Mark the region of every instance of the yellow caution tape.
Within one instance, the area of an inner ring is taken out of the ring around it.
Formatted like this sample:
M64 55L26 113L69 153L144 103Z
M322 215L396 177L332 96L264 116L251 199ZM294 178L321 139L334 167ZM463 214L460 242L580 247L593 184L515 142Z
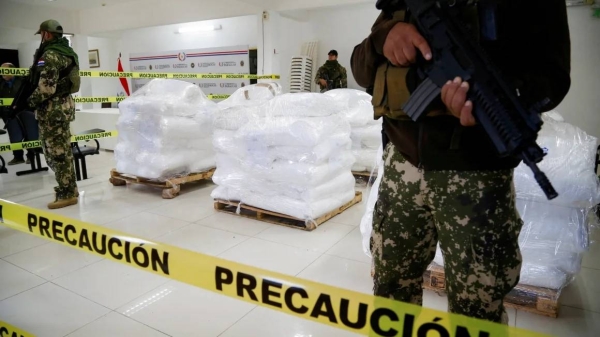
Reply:
M75 96L77 97L73 97L75 103L117 103L124 100L128 97L126 96L99 97L81 97ZM213 100L221 100L226 99L232 95L228 95L222 94L224 95L207 95L207 98ZM10 106L14 100L11 98L0 98L0 106Z
M17 143L0 143L0 153L13 151L18 150L24 150L42 147L42 143L39 139L34 141L23 142ZM118 136L118 131L114 130L99 133L79 135L75 135L71 137L71 142L87 141L96 139L109 138Z
M24 331L5 322L1 321L0 322L0 336L2 337L6 336L7 337L36 337L32 334Z
M105 78L124 78L147 79L157 78L172 79L280 79L280 75L265 75L243 74L209 74L187 73L170 73L148 72L129 72L103 71L79 70L80 77ZM29 75L29 69L25 68L0 68L0 75L25 76Z
M337 328L367 336L436 337L540 337L545 335L489 322L448 313L318 283L229 261L223 259L136 237L110 229L69 218L61 215L24 206L0 199L0 222L10 228L162 276L253 304L262 306L300 318L329 325Z

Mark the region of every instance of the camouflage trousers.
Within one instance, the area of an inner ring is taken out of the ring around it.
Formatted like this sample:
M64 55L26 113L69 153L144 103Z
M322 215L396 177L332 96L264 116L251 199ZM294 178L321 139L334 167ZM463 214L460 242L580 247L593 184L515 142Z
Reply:
M446 284L450 312L506 324L508 320L503 303L504 297L518 284L522 259L518 243L522 222L516 209L512 170L492 171L421 171L405 160L392 144L388 144L384 153L385 171L379 190L379 197L374 211L371 244L374 268L374 291L375 295L420 305L423 300L423 274L434 258L438 241L444 256Z
M73 155L71 147L71 141L70 122L66 121L39 121L40 136L46 161L48 165L54 172L58 186L54 188L58 198L63 199L71 198L76 196L76 189L77 189Z

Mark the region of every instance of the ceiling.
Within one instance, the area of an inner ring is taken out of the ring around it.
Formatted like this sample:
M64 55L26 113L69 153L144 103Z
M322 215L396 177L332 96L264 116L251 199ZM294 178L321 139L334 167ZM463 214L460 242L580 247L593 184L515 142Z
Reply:
M95 8L104 6L108 6L130 2L135 2L140 0L57 0L53 1L45 0L7 0L9 1L22 4L41 6L46 6L63 9L75 10L79 10Z

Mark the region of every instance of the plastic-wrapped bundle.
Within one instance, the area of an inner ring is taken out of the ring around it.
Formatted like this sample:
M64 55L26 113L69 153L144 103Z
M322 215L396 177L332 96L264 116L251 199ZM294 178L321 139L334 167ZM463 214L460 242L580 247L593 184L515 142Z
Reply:
M372 257L370 250L370 240L372 232L372 226L373 214L378 197L378 192L380 184L384 174L383 151L383 147L381 145L377 154L378 161L377 164L377 177L375 181L371 187L369 194L369 198L367 202L366 210L361 220L360 228L363 240L363 250L367 256Z
M561 121L562 117L555 112L542 115L544 124L536 142L543 148L546 149L548 154L539 165L540 169L545 172L560 196L549 202L556 205L585 208L594 206L600 203L600 191L597 176L594 170L598 139L589 135L575 126ZM544 202L548 202L546 197L539 187L527 165L521 164L515 171L515 179L517 196L522 199L533 200Z
M356 159L355 165L351 169L356 172L373 171L377 160L377 151L382 143L382 119L374 120L374 114L370 95L364 92L352 89L334 89L324 94L333 98L337 104L343 106L344 110L344 115L352 127L351 135L352 143L352 151Z
M176 80L155 79L119 104L120 114L117 126L119 132L118 143L115 149L115 156L117 163L117 169L120 173L133 175L149 179L164 180L174 177L202 171L215 167L215 154L212 146L213 118L218 109L216 105L206 97L200 88L190 83Z
M331 98L320 94L287 94L276 96L268 101L241 100L237 106L233 105L224 107L225 111L237 111L220 117L213 143L217 152L217 169L212 179L219 187L213 191L212 198L236 201L253 206L307 220L314 219L353 200L355 182L350 169L354 162L351 152L350 127L347 121L339 116L342 111ZM243 114L247 110L252 116L248 121ZM239 128L233 130L229 126L237 124ZM238 118L244 119L244 123L239 123Z

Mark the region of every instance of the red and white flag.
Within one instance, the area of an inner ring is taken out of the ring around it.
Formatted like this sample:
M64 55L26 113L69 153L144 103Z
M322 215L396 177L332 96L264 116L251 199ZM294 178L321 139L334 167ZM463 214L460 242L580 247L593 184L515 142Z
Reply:
M124 90L127 96L131 95L130 94L127 78L120 78L119 79ZM121 53L119 53L119 55L117 69L118 72L122 72L124 71L121 63Z

